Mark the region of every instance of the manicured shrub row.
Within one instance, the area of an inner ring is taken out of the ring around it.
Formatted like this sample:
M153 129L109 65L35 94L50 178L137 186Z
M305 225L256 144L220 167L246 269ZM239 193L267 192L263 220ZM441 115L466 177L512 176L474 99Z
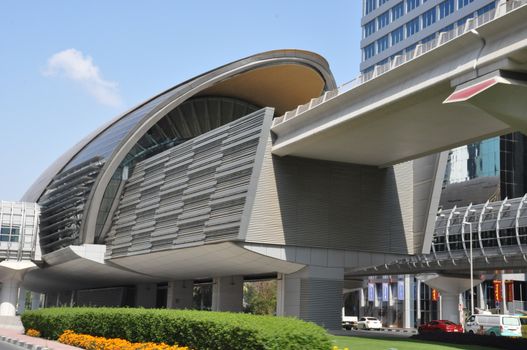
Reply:
M197 350L288 350L298 349L325 350L331 349L331 342L325 330L317 325L290 318L242 314L184 310L165 310L122 308L49 308L26 312L21 316L25 329L32 328L41 332L42 336L49 339L57 339L66 329L78 333L109 338L119 338L134 342L148 342L172 344L178 344Z
M189 350L189 347L180 347L176 345L171 346L163 343L158 344L156 343L134 343L118 338L110 339L82 334L77 334L70 330L66 330L57 340L61 343L78 347L88 350L98 350L102 349L109 350Z
M523 350L527 349L527 339L523 338L518 338L483 335L479 335L463 333L454 333L433 332L412 336L412 338L418 339L464 345L477 345L509 350Z

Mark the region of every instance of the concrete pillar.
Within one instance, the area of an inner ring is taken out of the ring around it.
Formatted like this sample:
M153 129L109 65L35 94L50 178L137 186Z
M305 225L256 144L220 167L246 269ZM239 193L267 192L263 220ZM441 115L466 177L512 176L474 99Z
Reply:
M243 276L229 276L227 277L218 277L213 279L212 304L212 311L220 311L243 312Z
M480 284L477 288L477 304L479 309L486 309L486 300L484 291L483 286L483 284Z
M0 316L16 316L16 306L18 295L18 290L20 281L15 279L7 280L2 281L2 284L0 292Z
M41 304L41 294L36 292L31 292L31 309L34 310L39 309Z
M1 288L0 293L0 316L16 316L16 307L18 299L19 288L20 284L23 279L26 272L37 267L36 265L30 261L21 261L5 260L0 263Z
M458 323L463 322L462 318L462 310L460 310L460 293L470 289L470 278L459 276L440 275L435 273L430 273L428 274L421 274L416 277L431 287L439 291L441 296L440 302L441 312L440 318L452 321ZM482 281L478 278L474 278L474 285L480 284Z
M414 326L413 307L412 303L411 290L412 286L411 279L410 275L404 275L404 294L403 309L404 307L403 314L403 328L413 328Z
M506 286L505 279L506 277L502 272L501 277L501 287L502 301L500 304L501 312L499 313L504 314L508 314L507 302L506 291Z
M25 310L26 306L26 289L20 286L18 296L18 301L17 312L18 314L22 314Z
M443 291L439 293L441 293L441 305L442 313L441 318L447 320L458 323L460 322L459 301L460 298L459 293L451 293Z
M421 315L421 280L417 279L416 292L416 297L415 295L417 307L416 308L416 325L418 326L422 324Z
M342 300L341 296L343 283L343 268L331 268L312 266L308 266L299 271L292 274L279 274L277 286L277 315L282 316L293 316L308 321L314 322L328 329L341 329L341 316Z
M136 285L136 306L140 307L149 308L155 308L156 304L157 288L157 284L153 283L148 284L142 284Z
M193 309L193 280L181 280L179 281L172 281L168 283L167 296L167 308L176 309Z

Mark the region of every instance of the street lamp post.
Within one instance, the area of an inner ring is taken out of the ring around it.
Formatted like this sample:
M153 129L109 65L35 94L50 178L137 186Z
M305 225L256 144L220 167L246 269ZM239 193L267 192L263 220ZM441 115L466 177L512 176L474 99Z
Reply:
M472 223L464 221L462 225L468 225L470 230L469 234L470 254L469 252L470 273L470 285L471 307L471 315L475 314L474 313L474 293L473 288L474 290L473 271L473 253L472 232Z

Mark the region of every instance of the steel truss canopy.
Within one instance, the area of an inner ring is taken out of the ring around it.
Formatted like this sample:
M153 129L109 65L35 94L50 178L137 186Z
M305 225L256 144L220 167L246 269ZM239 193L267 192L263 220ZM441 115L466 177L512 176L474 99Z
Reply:
M502 201L473 205L442 211L437 216L430 254L415 256L399 260L389 264L353 271L349 275L372 275L418 273L423 272L440 272L467 271L469 267L469 254L471 243L473 251L474 270L491 272L497 269L503 270L504 265L510 271L526 270L527 266L527 194L520 198L506 199Z

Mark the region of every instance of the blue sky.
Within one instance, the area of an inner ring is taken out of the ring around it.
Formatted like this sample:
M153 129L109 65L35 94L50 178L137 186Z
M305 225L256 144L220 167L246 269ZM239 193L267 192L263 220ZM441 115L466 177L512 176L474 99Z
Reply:
M358 75L359 59L361 0L342 0L320 1L313 0L217 1L210 0L192 1L75 1L44 1L2 0L0 4L0 147L1 151L0 200L17 200L48 165L87 134L126 109L184 80L216 67L249 55L273 49L294 48L317 52L328 60L339 85Z

